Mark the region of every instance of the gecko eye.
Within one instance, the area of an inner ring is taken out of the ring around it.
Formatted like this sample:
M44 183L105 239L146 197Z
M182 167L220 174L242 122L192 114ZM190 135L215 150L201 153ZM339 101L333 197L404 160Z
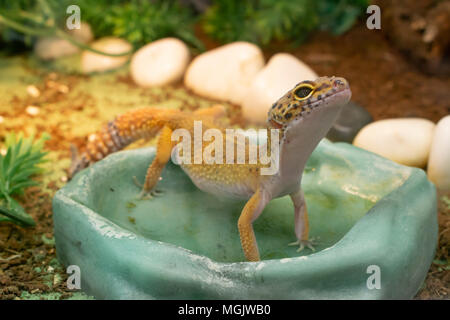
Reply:
M310 85L304 85L302 86L301 86L297 89L294 92L295 95L297 99L302 99L302 100L310 97L314 90Z

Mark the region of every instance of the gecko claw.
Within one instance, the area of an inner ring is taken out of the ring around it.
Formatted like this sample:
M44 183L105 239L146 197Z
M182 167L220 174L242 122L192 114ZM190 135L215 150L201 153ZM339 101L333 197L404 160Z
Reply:
M136 176L133 176L133 180L134 184L140 188L143 188L143 184L140 183Z
M141 184L138 180L136 176L133 176L133 180L136 185L140 188L142 189L137 198L139 200L146 200L151 199L160 195L164 192L163 191L158 189L148 190L145 189L143 184Z
M295 246L299 245L299 248L295 251L297 252L301 252L305 247L305 246L314 252L315 250L314 245L318 244L317 243L316 238L312 238L308 240L298 240L294 242L288 244L288 246Z
M143 189L138 196L138 200L146 200L151 199L160 195L163 193L161 190L156 190L158 189L148 191Z

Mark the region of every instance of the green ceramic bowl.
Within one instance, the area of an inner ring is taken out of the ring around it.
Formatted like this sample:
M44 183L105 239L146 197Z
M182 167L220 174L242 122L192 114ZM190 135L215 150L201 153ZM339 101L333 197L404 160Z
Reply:
M179 167L171 163L167 164L158 187L164 194L150 200L136 200L139 189L133 182L133 175L143 180L146 170L154 155L154 149L150 148L119 152L110 156L78 174L72 181L56 193L53 202L56 246L59 259L65 266L76 265L80 267L81 289L97 298L124 299L400 299L413 297L425 278L435 253L438 227L435 189L422 170L398 165L390 161L345 143L332 143L324 139L310 157L304 173L302 184L308 207L312 237L320 237L315 253L307 249L299 253L287 243L295 241L293 206L288 197L273 200L254 224L262 262L245 262L238 235L237 221L244 202L233 202L228 199L220 199L198 190Z

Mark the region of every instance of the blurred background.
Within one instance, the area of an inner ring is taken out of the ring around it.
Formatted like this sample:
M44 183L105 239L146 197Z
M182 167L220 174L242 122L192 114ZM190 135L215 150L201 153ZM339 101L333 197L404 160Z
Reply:
M51 205L52 194L67 182L67 169L70 163L69 144L83 145L87 136L103 123L132 108L155 105L182 110L194 110L216 104L225 105L229 127L263 127L268 107L283 93L299 81L325 75L346 77L353 92L352 100L327 136L330 140L352 143L402 164L423 168L438 188L439 228L439 245L434 262L418 299L448 299L450 292L449 252L450 234L450 119L450 0L247 0L146 0L125 1L121 0L0 0L0 139L3 157L21 140L33 145L28 156L39 155L22 178L24 183L14 191L2 189L0 201L17 204L17 218L0 215L0 256L15 258L0 261L0 299L29 298L38 293L48 297L66 298L73 295L65 289L65 273L55 258ZM33 232L24 232L23 227L34 223ZM25 183L32 176L37 185ZM8 177L2 176L0 189Z

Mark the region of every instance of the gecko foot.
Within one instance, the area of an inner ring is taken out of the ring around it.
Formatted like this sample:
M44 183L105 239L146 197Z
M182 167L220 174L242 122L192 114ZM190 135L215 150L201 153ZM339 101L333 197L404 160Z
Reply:
M162 191L157 189L149 190L142 189L142 190L138 196L138 199L141 200L146 200L151 199L160 195L163 193Z
M311 238L308 240L298 240L294 242L288 244L288 246L297 246L298 244L299 248L295 251L299 252L303 250L306 247L313 251L315 251L314 245L318 244L317 243L317 238Z
M147 200L160 195L164 192L163 191L158 189L146 190L143 185L143 184L140 183L136 177L137 176L133 176L133 180L136 185L140 188L142 189L137 198L140 200Z

